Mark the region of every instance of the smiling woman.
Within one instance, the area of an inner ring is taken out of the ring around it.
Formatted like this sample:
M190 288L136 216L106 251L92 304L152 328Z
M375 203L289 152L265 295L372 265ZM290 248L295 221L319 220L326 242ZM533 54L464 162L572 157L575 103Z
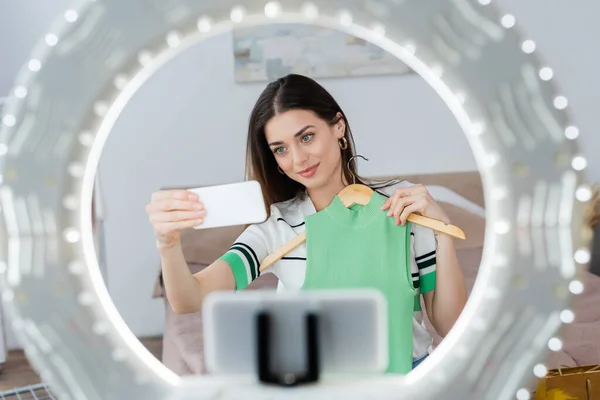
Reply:
M192 275L188 270L179 239L179 230L198 224L198 210L204 210L200 199L183 191L162 191L155 194L147 209L157 235L161 257L165 289L175 311L179 313L192 313L200 310L207 295L217 290L243 290L260 275L259 265L266 256L306 229L306 221L309 216L335 206L336 195L346 186L354 181L365 184L370 182L357 176L356 168L348 163L355 155L352 135L348 120L335 99L317 82L302 75L288 75L269 84L259 97L251 113L247 141L247 165L249 178L260 181L269 215L267 222L248 227L225 254L201 272ZM449 332L467 301L467 292L452 239L441 233L436 241L433 231L411 224L407 241L399 240L397 245L407 257L396 255L399 266L411 279L410 286L415 292L409 304L414 310L412 323L413 339L409 349L414 368L432 351L432 337L424 325L420 297L422 293L428 317L438 334L443 337ZM380 204L381 216L385 211L395 225L405 225L408 215L415 212L449 223L449 218L424 187L390 181L371 185L389 198ZM277 275L279 291L301 290L306 282L307 260L321 269L332 265L307 258L307 246L302 246L293 253L294 269L288 265L290 258L281 260L269 271ZM384 291L388 284L402 286L403 278L392 279L389 274L395 272L396 262L387 267L388 272L376 278L362 279L352 285ZM361 275L351 267L341 275ZM441 272L437 278L438 265Z

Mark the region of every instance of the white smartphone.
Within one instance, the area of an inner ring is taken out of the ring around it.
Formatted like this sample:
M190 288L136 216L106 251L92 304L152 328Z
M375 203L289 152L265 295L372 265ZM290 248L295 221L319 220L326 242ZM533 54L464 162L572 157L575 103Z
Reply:
M265 221L267 217L266 209L260 185L257 181L246 181L244 182L188 189L199 196L199 201L202 202L206 210L206 215L203 223L193 228L195 229L204 229L229 226L260 223Z

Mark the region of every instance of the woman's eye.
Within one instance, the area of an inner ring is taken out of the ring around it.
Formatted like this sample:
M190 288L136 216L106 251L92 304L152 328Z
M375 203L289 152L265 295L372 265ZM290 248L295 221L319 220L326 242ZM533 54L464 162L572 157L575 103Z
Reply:
M282 155L285 149L286 148L281 147L274 149L274 153L277 155Z
M301 139L302 142L307 142L311 140L313 136L313 134L308 134L304 135Z

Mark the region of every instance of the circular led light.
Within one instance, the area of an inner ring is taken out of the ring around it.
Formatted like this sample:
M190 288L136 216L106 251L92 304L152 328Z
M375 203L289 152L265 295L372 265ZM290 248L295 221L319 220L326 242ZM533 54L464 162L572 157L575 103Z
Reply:
M144 50L142 50L138 55L138 60L141 66L142 65L144 67L148 66L152 61L152 56L148 51Z
M516 20L514 16L510 14L507 14L503 16L501 20L501 23L506 29L514 27Z
M577 280L573 280L569 285L569 291L574 294L578 295L582 293L583 293L584 289L583 283L582 282Z
M124 90L128 83L128 78L122 75L117 75L114 80L113 82L116 88L120 90Z
M173 48L174 48L180 45L181 41L181 36L176 32L170 32L167 36L166 40L169 46Z
M554 100L554 105L557 109L561 110L566 108L568 105L568 100L566 97L562 96L557 96Z
M12 127L16 124L16 117L10 114L6 114L8 115L4 115L2 119L2 122L5 126Z
M66 240L70 243L75 243L79 241L80 239L80 233L76 230L73 228L69 228L65 231L64 235Z
M541 364L537 364L534 368L534 374L539 378L545 377L548 371L545 365Z
M87 1L61 15L55 27L66 47L56 46L58 38L45 36L29 59L7 101L0 127L2 188L0 226L17 227L6 232L9 279L0 280L6 308L16 325L32 327L18 331L31 362L60 398L109 398L182 400L196 398L299 398L298 390L313 399L350 398L386 398L401 393L404 398L497 398L511 392L520 398L530 398L525 386L546 367L516 346L502 345L480 352L502 321L514 321L503 327L502 337L513 337L526 342L548 341L548 348L556 351L562 347L557 328L574 319L567 312L571 295L583 292L582 283L568 279L571 274L548 280L548 271L518 250L520 238L532 231L557 245L536 248L536 257L562 261L566 270L587 259L585 235L574 232L589 194L580 172L585 167L574 141L566 147L556 138L556 125L564 127L564 139L577 140L579 131L562 111L568 104L552 85L555 73L535 58L535 41L522 39L513 27L515 17L498 12L487 0L479 0L480 7L466 7L462 2L382 1L347 0L339 10L331 0L285 3L244 0L235 3L205 0L196 2L129 0L125 1ZM399 58L424 79L445 102L467 136L484 179L488 228L481 271L464 313L430 358L409 376L352 376L347 379L327 380L310 387L284 388L264 387L246 380L178 377L141 346L117 312L104 285L95 254L90 215L93 184L102 146L115 121L140 84L168 60L183 51L183 44L203 40L208 32L224 32L243 22L244 26L309 22L325 28L336 29L372 43ZM454 30L482 38L466 46L436 46L431 32L439 32L439 20L452 21ZM70 143L68 150L47 158L26 150L43 135L45 144ZM523 73L532 67L546 83L542 92L533 85L523 85ZM36 234L33 247L28 229L37 210L43 210L43 230ZM120 54L101 68L91 68L81 58L96 59L110 51ZM533 114L530 102L514 101L513 87L527 92L517 94L540 99ZM448 62L449 50L469 58L469 68ZM499 365L499 371L472 368L471 360L477 355L479 364ZM550 204L541 219L531 203L534 189L536 203ZM47 107L38 116L37 111L54 103L52 118L69 124L48 124ZM513 373L515 359L527 372L523 377ZM61 185L45 186L48 178L60 177ZM60 296L53 285L39 285L40 280L60 283ZM536 282L536 291L522 290L528 282ZM481 378L486 380L485 389L471 383ZM89 46L89 37L93 36L103 46ZM573 164L555 162L557 153ZM527 130L522 130L522 116L527 116ZM176 21L171 10L180 2ZM525 305L532 306L533 313L523 313ZM473 24L473 17L491 23ZM480 56L472 58L473 45ZM505 146L508 131L513 139ZM528 151L514 151L518 145Z
M575 317L574 313L570 310L563 310L560 314L561 321L566 324L569 324L573 322L575 318Z
M47 45L52 47L57 45L58 43L58 37L54 34L47 34L45 38L45 41Z
M278 2L272 1L270 1L265 5L264 10L266 16L270 18L274 18L278 16L280 14L281 10L281 6Z
M540 69L539 75L542 80L547 81L551 80L554 75L553 71L551 68L547 67L542 67L544 68Z
M338 14L339 22L342 26L347 27L348 27L352 24L353 20L353 16L352 15L349 11L345 10L343 10Z
M582 185L576 189L576 199L582 202L586 202L589 201L592 197L592 191L590 187L586 185Z
M548 345L549 349L556 352L561 350L563 345L562 341L560 339L556 338L551 338L548 343Z
M302 9L303 14L309 19L313 19L317 18L319 13L318 8L314 3L305 3Z
M591 255L589 250L585 249L580 249L575 252L574 258L577 263L581 264L585 264L589 263L591 259Z
M197 27L200 33L207 33L211 30L212 26L212 22L210 18L203 16L198 20Z
M64 15L65 20L70 23L77 21L78 17L78 13L74 10L67 10Z
M416 52L416 47L414 43L410 42L409 42L405 44L404 47L407 52L414 55Z
M238 23L242 22L244 18L246 13L244 8L242 7L236 7L234 8L233 8L230 14L230 18L232 22Z
M570 126L565 129L565 137L570 140L574 140L578 138L579 136L579 130L577 127L573 126Z
M587 166L587 160L584 156L576 155L572 160L572 168L578 171L584 170Z
M534 52L536 48L536 45L534 41L530 40L525 40L522 44L522 49L525 53L529 54Z
M528 390L524 388L522 388L517 391L516 396L517 400L530 400L531 398L531 396Z
M15 96L19 98L20 99L22 99L26 97L28 93L27 89L25 87L19 86L20 87L16 87L14 91Z
M29 69L33 72L36 72L40 70L42 65L39 59L33 59L29 61L28 65Z

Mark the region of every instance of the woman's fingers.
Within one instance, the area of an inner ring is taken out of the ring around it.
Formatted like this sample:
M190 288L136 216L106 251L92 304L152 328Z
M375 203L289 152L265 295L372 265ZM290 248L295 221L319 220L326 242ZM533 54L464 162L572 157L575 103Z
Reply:
M390 202L388 209L387 217L388 216L392 216L394 213L395 208L396 208L399 201L400 201L400 197L395 195L391 197L387 200Z
M203 210L204 206L202 202L196 201L197 202L191 201L186 201L175 199L167 199L156 204L164 211L170 211L183 210L196 211Z
M198 196L191 191L183 190L164 190L153 193L151 199L151 203L157 202L170 199L185 200L192 200L190 201L198 200Z
M387 216L394 217L396 225L400 224L405 225L411 213L417 213L424 214L430 201L430 196L425 186L418 184L409 187L401 188L397 188L392 196L387 199L382 206L380 210L388 210Z
M408 204L413 201L414 201L414 196L404 196L402 197L400 196L395 195L390 198L391 202L387 216L391 216L396 214L399 208L403 208L406 204Z
M411 204L406 206L401 212L399 216L399 220L402 225L406 224L409 216L413 213L422 212L423 210L423 201L416 201Z
M151 221L158 222L176 222L181 221L194 220L199 218L203 218L206 214L206 210L197 210L195 211L176 211L156 213L150 216Z
M173 222L168 222L160 223L155 226L156 233L161 236L165 236L175 232L194 227L200 225L204 222L204 218L198 218L196 219L192 219L183 221Z
M392 200L392 197L389 197L384 203L381 208L381 210L385 210L389 208L391 204Z
M397 203L394 209L393 215L396 226L400 224L400 215L404 209L406 207L410 205L413 200L410 198L406 197Z
M406 220L402 221L401 215L405 209L415 203L422 201L422 197L418 195L412 195L414 196L398 197L393 201L387 216L393 216L397 226L401 223L404 225ZM418 206L417 209L411 208L411 210L418 211ZM410 213L405 215L407 218Z
M163 200L159 200L150 204L149 204L147 208L148 212L158 212L181 211L199 211L204 209L204 205L199 201L188 201L171 198L168 198Z
M400 224L399 223L399 216L403 208L411 201L410 197L402 197L394 196L389 209L387 215L394 218L396 225Z

